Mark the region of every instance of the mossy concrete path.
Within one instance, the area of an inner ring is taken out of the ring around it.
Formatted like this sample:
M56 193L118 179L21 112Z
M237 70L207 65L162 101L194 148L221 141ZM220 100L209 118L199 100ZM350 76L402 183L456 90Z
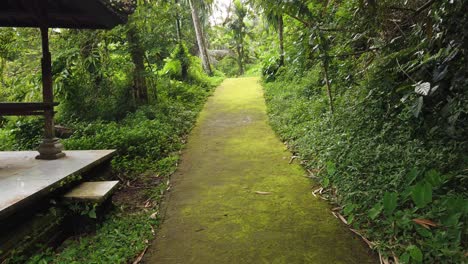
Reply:
M291 155L277 137L268 124L262 89L257 78L226 79L215 92L201 113L196 126L190 136L178 170L173 176L171 192L165 202L164 219L155 241L145 257L144 263L199 263L203 264L224 263L375 263L376 259L371 256L365 244L357 238L340 222L331 213L329 205L313 196L310 181L299 164L289 164Z

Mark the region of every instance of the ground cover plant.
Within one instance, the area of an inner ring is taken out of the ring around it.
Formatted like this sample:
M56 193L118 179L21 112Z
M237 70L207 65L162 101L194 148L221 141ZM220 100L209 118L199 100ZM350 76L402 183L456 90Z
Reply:
M320 194L334 204L332 213L342 220L388 263L467 263L468 219L468 0L441 1L433 0L329 0L237 0L227 3L221 19L210 18L219 1L157 1L129 1L137 4L137 9L126 24L109 31L54 29L50 31L55 96L58 102L56 121L65 132L59 136L67 149L117 149L117 155L112 162L113 177L121 181L122 186L113 199L117 206L93 232L72 238L57 249L49 249L29 259L30 263L123 263L135 260L145 250L159 223L158 205L170 184L170 176L177 167L179 154L205 100L225 76L262 75L271 126L294 153L309 173L322 186L313 189L313 195ZM39 30L34 29L0 28L0 100L8 102L41 101ZM35 150L42 137L42 119L34 117L0 117L0 150ZM26 262L28 257L19 255L11 261ZM84 213L93 217L92 210L86 209Z
M200 110L211 91L223 78L205 78L206 83L190 84L175 80L160 81L158 88L158 103L139 107L136 111L117 121L107 121L99 120L91 122L78 121L67 123L67 127L71 128L74 132L72 136L62 141L67 149L117 149L117 155L112 161L113 177L120 180L123 186L112 198L116 208L89 234L70 238L57 250L50 249L29 259L27 263L119 263L124 263L137 257L150 244L159 223L158 213L160 201L170 184L169 177L176 169L179 158L179 153L185 144L186 136L193 126ZM40 122L33 120L13 124L12 134L19 138L27 138L29 141L14 141L20 149L36 144L40 138ZM12 263L21 263L26 261L22 256L14 256ZM25 136L26 131L35 131L34 136Z
M326 5L319 1L297 2L297 6L281 1L283 8L279 10L265 2L259 1L266 11L286 16L287 30L301 32L285 39L286 61L284 66L273 56L264 63L264 83L271 124L280 136L300 158L313 177L317 177L330 199L334 201L349 226L368 239L371 246L380 252L382 259L402 263L461 263L466 261L467 216L468 212L467 181L467 110L466 40L466 1L451 3L417 1L405 4L401 1L385 1L378 3L371 1L333 1Z

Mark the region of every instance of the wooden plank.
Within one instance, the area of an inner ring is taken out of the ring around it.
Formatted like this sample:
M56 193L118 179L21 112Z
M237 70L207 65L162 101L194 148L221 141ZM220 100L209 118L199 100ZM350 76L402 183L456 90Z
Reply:
M35 103L0 103L0 116L19 116L40 115L44 115L46 110L51 110L55 106L59 104L55 102L53 103L39 103L33 102Z
M32 111L45 110L49 110L55 106L59 105L59 103L57 102L50 103L38 102L17 103L8 103L2 102L4 103L0 103L0 111L7 110L27 110Z

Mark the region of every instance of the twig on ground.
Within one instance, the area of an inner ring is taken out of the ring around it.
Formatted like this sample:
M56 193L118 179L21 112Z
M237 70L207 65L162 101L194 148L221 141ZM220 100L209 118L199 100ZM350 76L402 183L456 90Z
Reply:
M271 192L259 191L255 191L256 194L262 195L266 195L273 194Z
M291 163L297 158L299 157L294 155L290 158L289 164L293 164Z
M143 257L145 254L148 248L148 246L145 247L145 248L135 260L133 263L134 264L139 264L143 258Z
M338 217L344 224L348 225L348 223L346 219L339 213L335 213Z
M351 231L362 238L364 241L369 247L369 248L373 249L374 246L375 248L375 243L370 241L357 231L358 230L352 229L350 227L350 231Z

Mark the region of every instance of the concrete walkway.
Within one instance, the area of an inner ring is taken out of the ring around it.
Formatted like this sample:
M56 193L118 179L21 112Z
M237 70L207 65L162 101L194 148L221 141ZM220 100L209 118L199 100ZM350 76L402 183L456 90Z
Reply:
M288 164L291 155L276 136L268 124L262 89L256 78L227 79L209 100L199 118L197 125L191 134L179 168L172 180L172 189L165 203L164 221L153 245L148 251L143 263L198 263L202 264L223 263L377 263L377 259L370 255L366 245L352 234L343 224L332 215L328 204L312 196L311 183L303 169L297 164Z

